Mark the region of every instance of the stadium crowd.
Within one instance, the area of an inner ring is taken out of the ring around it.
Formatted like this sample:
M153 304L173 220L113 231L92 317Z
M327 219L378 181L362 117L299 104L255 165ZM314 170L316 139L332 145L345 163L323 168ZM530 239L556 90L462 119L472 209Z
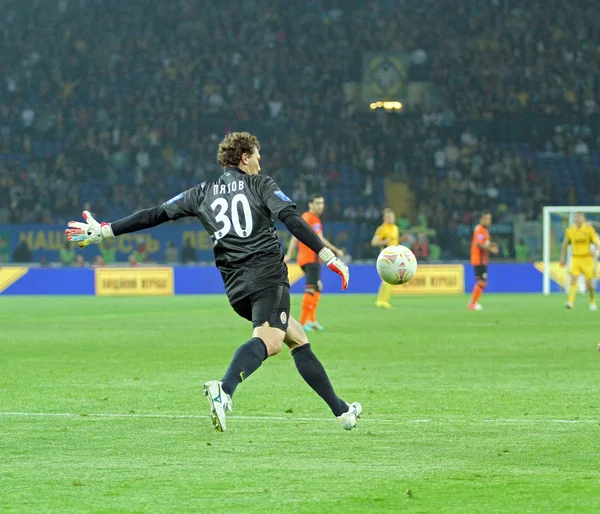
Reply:
M553 127L525 134L519 142L533 150L587 158L599 148L597 121L600 86L598 9L591 0L566 3L557 1L481 0L380 0L337 2L326 0L299 2L252 0L226 3L185 0L170 2L99 0L9 0L3 3L0 99L0 223L57 223L72 218L84 206L109 219L164 200L218 172L214 150L224 131L234 127L256 127L264 149L265 168L301 206L313 189L323 191L329 203L326 219L375 224L384 199L383 176L410 183L417 197L417 212L440 234L454 235L459 224L472 222L475 211L491 207L500 221L537 218L542 203L577 201L578 190L566 190L545 176L547 168L521 147L501 148L500 121L531 115L556 120L584 120L576 127ZM360 81L362 51L408 52L414 58L408 80L431 81L436 87L439 104L433 112L407 108L405 115L353 112L345 98L345 84ZM452 241L439 241L444 248Z

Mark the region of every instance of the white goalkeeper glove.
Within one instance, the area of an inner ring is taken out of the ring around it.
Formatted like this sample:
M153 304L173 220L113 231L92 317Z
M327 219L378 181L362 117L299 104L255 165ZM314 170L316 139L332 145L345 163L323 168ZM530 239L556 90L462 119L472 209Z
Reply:
M68 224L68 228L65 232L69 241L76 241L81 249L91 244L96 244L107 238L112 238L114 235L110 223L98 223L88 211L83 211L82 215L86 223L71 221Z
M328 268L338 274L342 279L342 289L345 290L348 288L349 280L349 269L347 265L337 257L336 257L331 249L327 248L323 248L319 253L319 257L325 262Z

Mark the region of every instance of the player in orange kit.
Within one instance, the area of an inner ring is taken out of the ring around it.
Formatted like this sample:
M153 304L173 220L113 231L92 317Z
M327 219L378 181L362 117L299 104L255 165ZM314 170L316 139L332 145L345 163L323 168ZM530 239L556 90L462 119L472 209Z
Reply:
M294 251L298 246L297 262L305 274L306 279L305 292L302 304L301 316L299 320L305 331L318 330L324 330L315 318L322 288L320 277L321 267L321 262L317 254L293 236L284 259L287 264L291 261ZM319 194L312 194L309 201L309 211L302 213L302 218L309 224L325 245L329 248L339 257L344 257L344 252L333 245L323 236L322 223L320 217L324 210L325 204L324 197Z
M487 267L489 260L489 253L498 254L498 245L491 242L488 228L492 222L492 214L488 211L484 211L480 218L480 224L476 226L473 236L471 248L471 264L474 266L476 281L472 294L468 309L480 311L482 307L478 302L487 284Z

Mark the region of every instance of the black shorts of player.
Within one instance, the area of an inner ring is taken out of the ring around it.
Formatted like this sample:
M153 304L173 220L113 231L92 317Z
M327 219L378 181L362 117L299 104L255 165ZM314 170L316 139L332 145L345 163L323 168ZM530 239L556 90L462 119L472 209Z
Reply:
M321 275L321 267L320 263L309 263L307 264L301 267L301 268L305 274L305 282L307 286L310 285L315 287L315 291L321 291L319 286Z
M486 281L487 281L488 276L487 269L487 265L476 265L475 267L474 265L475 276L477 280Z
M287 331L290 311L290 290L289 285L285 284L267 286L267 287L231 305L238 315L252 322L254 328L261 326L266 322L272 327Z

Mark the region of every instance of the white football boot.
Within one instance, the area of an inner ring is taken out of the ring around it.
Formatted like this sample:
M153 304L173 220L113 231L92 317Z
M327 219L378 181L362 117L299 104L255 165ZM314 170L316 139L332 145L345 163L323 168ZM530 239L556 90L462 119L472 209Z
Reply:
M573 304L569 301L565 303L565 308L571 310L569 309L573 309Z
M348 405L349 409L348 411L337 417L343 429L350 430L356 426L357 419L361 416L362 412L362 408L361 404L357 402L353 402L352 404Z
M226 410L232 411L232 400L230 396L222 390L222 382L216 381L210 381L204 384L204 394L208 399L211 409L211 420L217 431L222 432L226 431Z
M592 302L594 303L590 303L589 308L590 311L597 311L598 309L596 302Z

